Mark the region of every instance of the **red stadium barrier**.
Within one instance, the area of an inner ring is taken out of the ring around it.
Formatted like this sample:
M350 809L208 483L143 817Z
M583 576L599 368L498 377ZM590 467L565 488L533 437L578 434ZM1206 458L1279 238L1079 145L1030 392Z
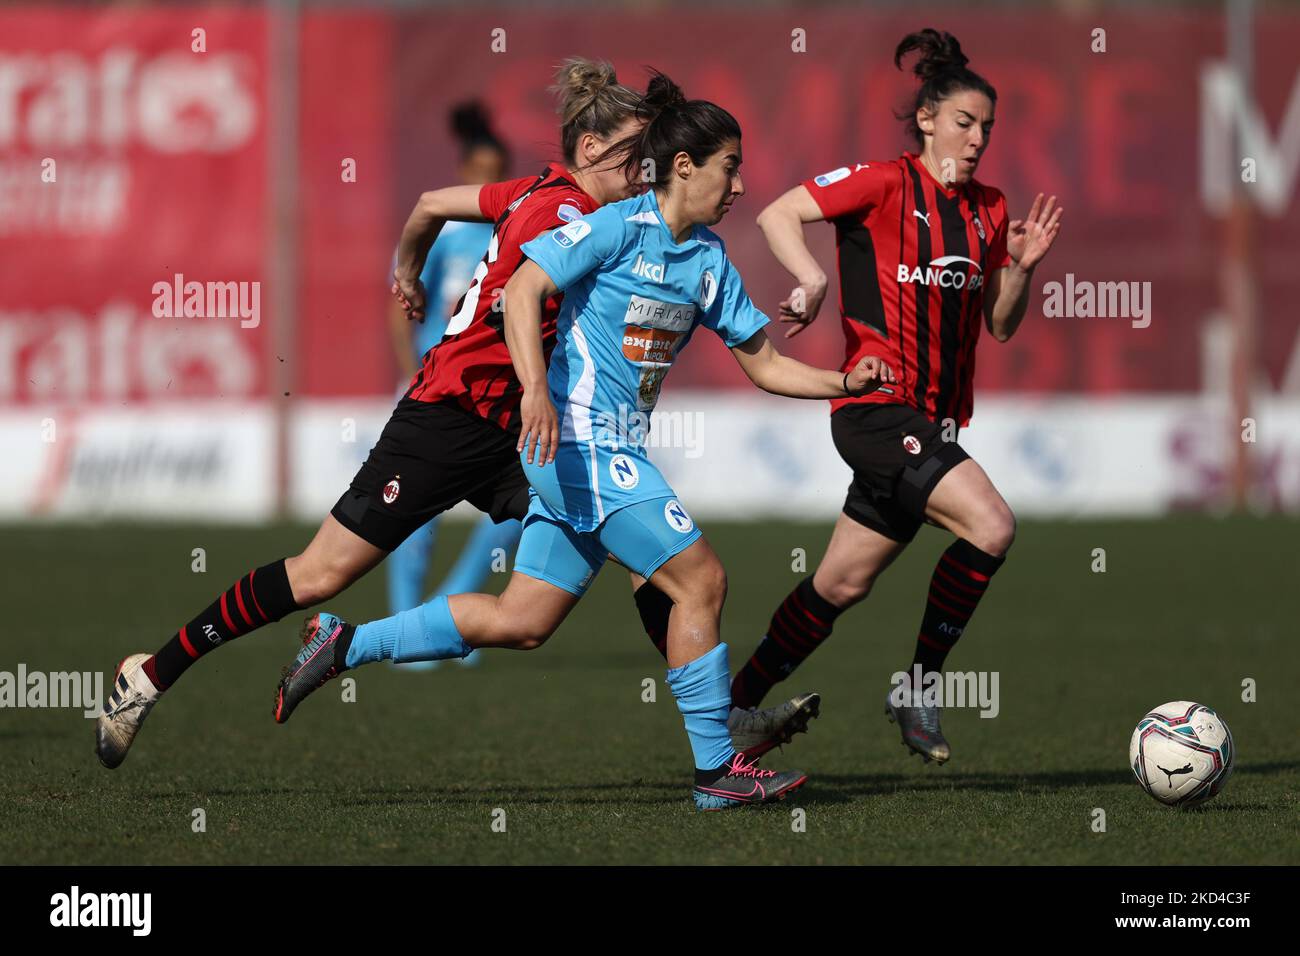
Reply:
M251 319L184 317L183 300L170 318L165 300L155 316L156 282L240 282L249 306L263 276L266 211L266 93L268 81L264 17L235 8L211 9L198 18L190 11L124 9L47 11L17 8L0 12L0 295L0 405L36 402L127 402L194 397L246 398L264 395L267 323ZM191 52L191 31L200 21L206 31L206 53Z
M263 290L256 328L231 318L155 317L155 282L263 282L273 222L269 205L268 104L285 65L269 57L267 14L238 8L19 9L0 10L0 403L263 397L270 393L272 290ZM609 57L634 84L646 63L667 70L693 95L715 99L735 112L745 129L746 196L720 229L759 306L771 311L789 287L752 223L761 206L798 180L844 163L898 154L901 129L891 116L910 86L890 61L894 42L919 24L912 17L844 9L807 11L692 11L689 31L667 9L650 13L493 10L484 13L304 11L299 29L296 256L296 347L289 356L296 395L387 394L396 376L382 320L388 259L401 220L421 188L451 182L455 157L445 132L446 107L463 96L480 95L495 112L522 174L553 155L556 132L547 85L554 62L572 52ZM942 20L1000 92L998 125L979 177L1007 192L1014 214L1023 214L1036 189L1059 193L1067 210L1067 228L1037 280L1150 281L1154 320L1139 330L1125 320L1030 318L1012 345L980 348L981 390L1073 392L1191 392L1203 388L1202 330L1220 300L1221 224L1202 196L1207 157L1219 149L1209 87L1225 46L1218 14L1141 11L1087 15L1024 8L1011 13L944 12ZM1300 16L1261 11L1257 27L1257 111L1272 158L1270 198L1259 217L1254 263L1260 282L1259 368L1270 387L1297 382L1300 276L1288 260L1300 239L1294 200L1300 102L1293 51L1300 38ZM672 376L678 385L735 385L739 374L709 346L692 349ZM841 342L833 299L817 325L789 348L810 361L838 364ZM831 229L817 227L814 248L831 267ZM1108 52L1091 52L1091 30L1106 28ZM357 160L356 182L344 182L339 169L346 158ZM206 53L191 50L194 27L206 29ZM40 180L45 159L56 161L56 184ZM806 52L791 51L794 30L805 30Z

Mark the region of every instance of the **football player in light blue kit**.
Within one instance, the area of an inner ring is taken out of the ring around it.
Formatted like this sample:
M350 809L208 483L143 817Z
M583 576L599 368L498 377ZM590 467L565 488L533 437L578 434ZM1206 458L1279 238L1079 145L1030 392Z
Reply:
M415 375L421 357L442 339L453 308L467 288L492 236L493 224L450 221L443 227L426 258L420 281L426 293L426 318L420 323L411 323L402 309L394 307L391 324L395 352L407 382ZM460 144L459 179L466 184L486 184L506 178L509 151L494 134L481 104L470 102L452 108L451 127ZM477 591L486 578L497 555L510 553L518 542L522 524L514 519L496 524L485 514L475 525L451 571L434 592L434 596ZM437 536L439 518L435 518L407 538L387 559L387 579L390 613L395 614L420 606L425 599L425 585ZM400 665L411 670L437 667L435 660ZM461 661L470 666L478 662L480 655L472 653Z
M727 649L718 636L727 577L716 555L645 452L645 433L662 381L677 355L700 324L720 336L754 384L776 394L815 399L865 393L895 378L880 359L866 356L850 373L818 369L778 354L763 331L768 319L752 305L718 237L708 230L744 191L740 178L740 127L724 109L703 101L687 101L668 77L655 73L642 106L648 123L626 147L628 168L654 169L652 190L639 197L616 202L522 245L526 257L505 287L505 333L523 391L519 450L534 490L511 580L502 595L456 594L381 621L342 627L326 679L370 661L448 659L485 646L534 649L546 641L585 592L609 555L663 591L673 601L667 636L668 682L684 719L696 765L693 798L698 809L714 810L778 800L806 782L801 772L761 769L735 752L727 725L730 697ZM564 297L548 376L541 331L542 301L562 290Z

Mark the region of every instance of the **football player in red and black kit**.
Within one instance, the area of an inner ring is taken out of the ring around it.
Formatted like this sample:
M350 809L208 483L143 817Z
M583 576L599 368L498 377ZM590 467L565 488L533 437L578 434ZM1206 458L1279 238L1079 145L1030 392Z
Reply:
M505 343L497 297L523 258L519 246L541 233L639 191L640 183L629 181L619 146L633 141L642 121L636 114L642 95L620 84L611 65L574 57L562 64L557 77L564 163L553 163L536 176L501 183L452 187L424 193L407 223L399 246L394 291L416 320L423 317L424 295L418 280L424 260L443 223L451 218L495 223L489 247L442 340L424 355L421 367L360 470L303 553L251 570L182 628L155 655L135 654L122 661L96 728L96 753L106 768L123 762L141 724L161 695L201 656L233 639L335 596L379 563L411 533L464 499L498 520L525 516L529 489L516 451L520 390ZM662 646L671 603L651 585L638 581L637 606L655 643ZM546 345L553 345L559 297L546 302ZM313 638L320 619L311 617L303 633L304 644Z
M804 242L804 223L828 220L836 227L846 370L867 352L885 357L899 381L865 396L832 401L831 436L854 476L826 553L815 573L796 587L776 610L764 640L733 681L733 707L753 707L829 636L836 616L868 595L876 579L911 541L923 520L945 528L957 536L935 566L907 680L887 697L886 713L901 726L903 742L928 761L950 758L933 695L922 696L964 630L1013 541L1015 516L982 469L955 441L971 415L975 352L982 322L999 343L1012 337L1026 313L1033 269L1054 244L1063 215L1054 198L1036 197L1026 220L1009 221L1004 194L973 179L993 127L996 92L986 80L969 69L956 38L930 29L906 36L895 51L896 67L909 53L920 52L912 70L921 82L905 121L920 150L891 161L855 163L805 181L768 206L757 220L775 256L799 283L780 309L792 337L817 317L828 281Z

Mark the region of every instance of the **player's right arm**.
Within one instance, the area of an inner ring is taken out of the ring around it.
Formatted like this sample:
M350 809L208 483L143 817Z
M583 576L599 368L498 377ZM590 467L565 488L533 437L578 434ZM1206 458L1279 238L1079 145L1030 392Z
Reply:
M519 247L525 258L503 289L505 338L523 393L520 408L521 433L516 450L528 449L527 463L533 464L535 448L539 466L554 461L559 439L558 416L549 394L542 338L542 303L612 260L620 249L626 234L622 211L608 207L539 235Z
M788 298L780 304L780 321L791 325L784 337L793 337L805 329L817 316L828 288L827 277L807 247L803 228L806 223L832 220L851 215L860 215L879 205L892 182L884 166L858 163L852 168L844 166L806 181L790 190L767 207L759 214L758 223L774 255L799 283Z
M486 216L480 202L480 193L487 188L481 185L460 185L426 192L421 195L405 225L399 243L392 291L412 319L424 318L425 296L419 278L429 251L446 221L488 222L493 221Z
M504 288L504 332L508 350L518 379L523 389L520 407L521 429L516 451L528 450L528 463L533 463L535 449L539 466L553 461L558 443L559 431L556 409L549 396L542 333L542 302L559 291L550 276L533 260L525 258Z
M757 224L764 235L774 256L798 283L788 298L779 303L779 316L782 323L794 323L786 332L786 338L796 335L816 318L828 288L827 276L807 247L803 228L805 223L822 221L824 216L806 187L799 184L764 208L757 218Z

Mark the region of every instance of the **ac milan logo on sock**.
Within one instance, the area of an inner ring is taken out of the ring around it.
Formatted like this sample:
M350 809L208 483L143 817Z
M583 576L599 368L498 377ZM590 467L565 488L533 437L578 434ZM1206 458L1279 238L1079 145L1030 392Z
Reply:
M383 492L383 501L387 504L391 504L398 498L400 491L400 485L398 479L401 476L397 476L385 485Z
M906 451L913 455L919 454L922 447L921 442L914 436L908 435L903 438L903 446Z

